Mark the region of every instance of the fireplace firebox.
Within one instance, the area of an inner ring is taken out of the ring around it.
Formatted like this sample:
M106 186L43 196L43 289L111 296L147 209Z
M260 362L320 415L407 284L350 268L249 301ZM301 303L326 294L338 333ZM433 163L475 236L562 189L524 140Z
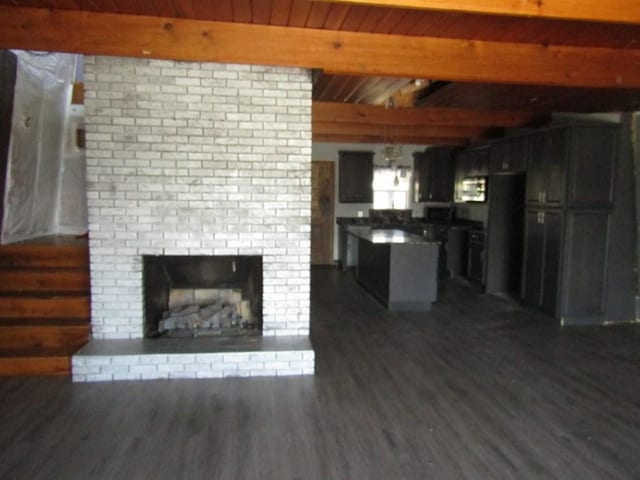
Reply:
M160 256L146 255L142 257L143 265L144 319L144 336L148 338L169 337L190 338L208 336L260 335L262 331L262 256Z

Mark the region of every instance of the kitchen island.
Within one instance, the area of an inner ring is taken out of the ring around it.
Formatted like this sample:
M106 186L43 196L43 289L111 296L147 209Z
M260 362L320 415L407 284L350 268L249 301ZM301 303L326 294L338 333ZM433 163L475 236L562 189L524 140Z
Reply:
M360 226L349 226L346 233L357 240L357 257L356 274L358 282L390 311L430 310L432 304L437 298L438 258L439 244L425 239L421 236L396 229L376 229Z

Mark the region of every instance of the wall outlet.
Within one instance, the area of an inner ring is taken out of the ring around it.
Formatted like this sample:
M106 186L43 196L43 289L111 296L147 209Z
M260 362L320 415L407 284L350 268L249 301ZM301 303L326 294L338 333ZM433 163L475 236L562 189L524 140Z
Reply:
M357 213L357 217L360 218L364 217L364 212L360 210L358 210Z

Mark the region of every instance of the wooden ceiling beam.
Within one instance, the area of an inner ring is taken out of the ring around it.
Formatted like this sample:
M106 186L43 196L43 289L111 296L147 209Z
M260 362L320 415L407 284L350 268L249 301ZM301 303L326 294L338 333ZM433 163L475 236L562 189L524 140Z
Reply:
M330 3L427 10L446 11L464 13L515 16L531 18L557 19L613 23L625 23L640 24L640 3L636 0L526 0L522 1L504 0L321 0Z
M312 121L312 132L320 134L331 134L354 135L377 136L390 139L398 136L409 137L455 138L484 138L489 130L485 127L469 126L468 127L431 125L415 125L411 127L395 125L379 125L368 123L340 123L332 121Z
M373 135L332 134L322 134L314 132L312 136L314 142L339 143L374 144L385 144L391 141L398 144L425 145L442 145L463 146L468 144L468 140L463 138L446 138L407 136L398 135L391 138Z
M640 87L640 50L576 47L465 40L334 31L129 15L3 6L0 10L0 48L12 48L169 59L291 66L309 68L322 68L331 73L416 78L495 83L560 85L619 88Z
M476 110L456 108L419 108L401 107L390 109L373 105L326 102L313 102L312 111L312 118L314 123L318 122L323 123L333 122L337 124L364 123L384 126L392 125L409 127L430 125L472 127L505 127L514 128L541 123L547 117L538 113L517 111L487 110Z

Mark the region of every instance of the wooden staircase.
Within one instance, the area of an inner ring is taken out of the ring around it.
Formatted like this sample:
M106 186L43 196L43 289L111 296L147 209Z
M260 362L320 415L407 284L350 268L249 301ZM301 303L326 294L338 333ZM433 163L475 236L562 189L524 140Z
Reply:
M90 332L88 247L85 240L70 239L66 242L58 236L52 239L0 246L0 375L69 375L71 355L88 341Z

